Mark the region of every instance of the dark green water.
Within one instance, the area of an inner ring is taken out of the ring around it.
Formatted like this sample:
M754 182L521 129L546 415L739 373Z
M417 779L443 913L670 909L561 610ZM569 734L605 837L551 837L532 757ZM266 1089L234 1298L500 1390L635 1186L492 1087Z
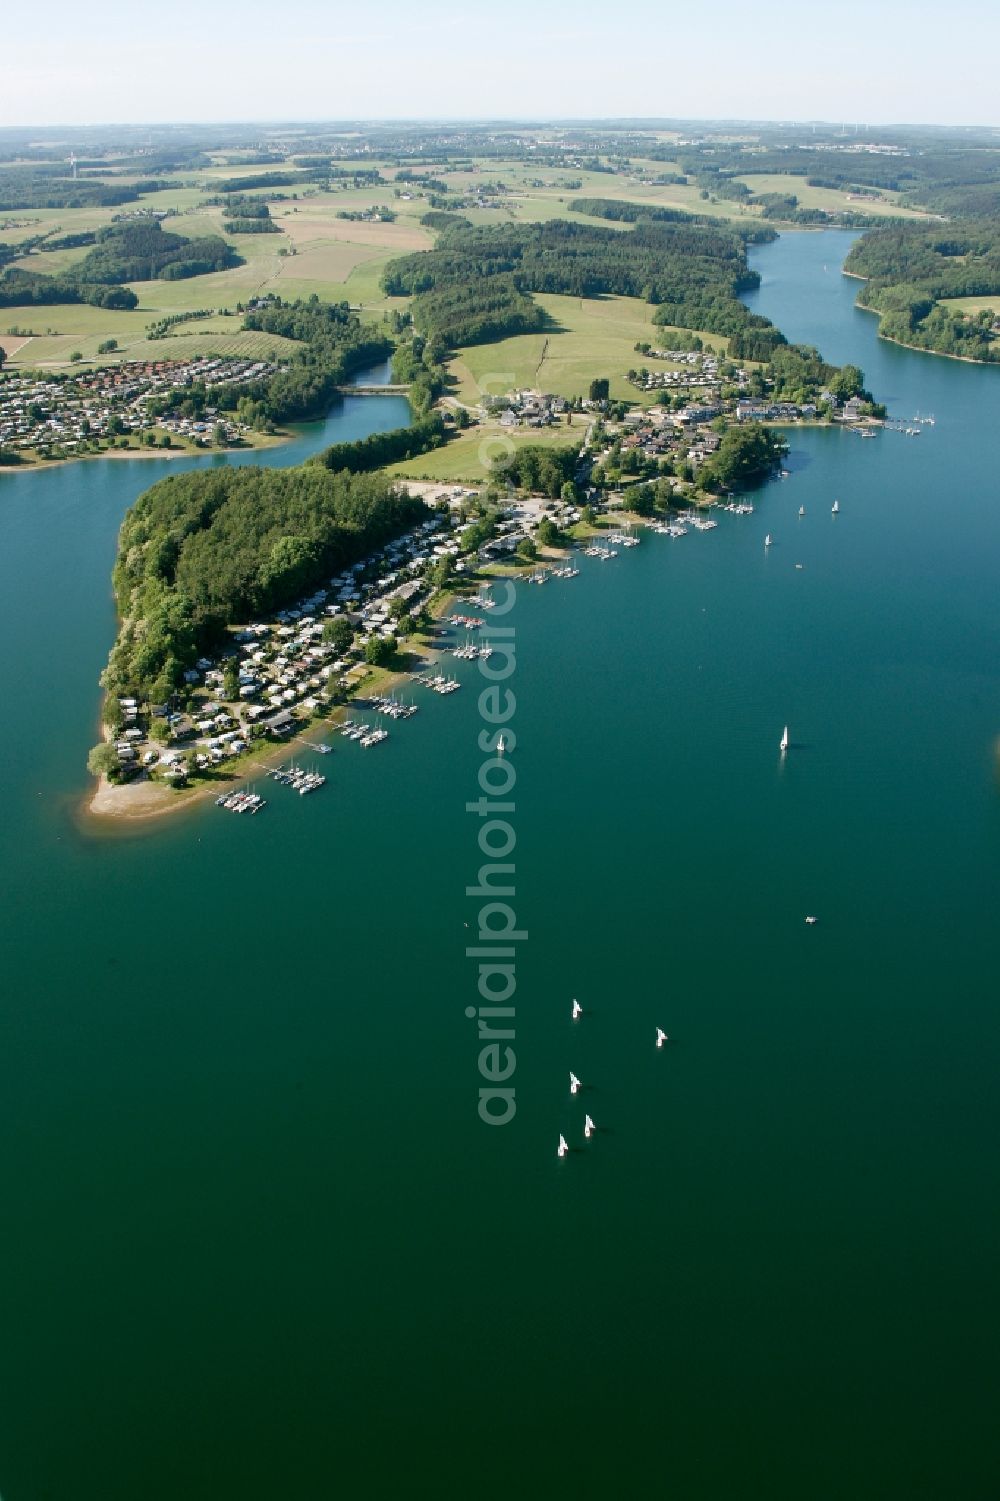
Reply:
M518 960L517 1119L492 1131L476 1119L475 972L464 954L476 867L477 671L459 663L465 691L425 707L372 754L338 741L323 794L303 801L277 787L263 817L244 821L210 808L146 839L85 839L69 816L96 713L95 680L114 629L107 580L121 511L165 466L94 465L0 481L5 767L0 1492L6 1501L434 1495L621 1496L661 1490L691 1501L989 1498L997 1494L997 1056L998 644L997 373L879 345L839 271L848 238L803 234L760 251L761 305L785 330L863 368L897 415L936 414L921 439L796 432L788 480L767 487L755 513L677 542L648 535L639 549L517 597L517 916L530 934ZM794 747L782 767L776 745L787 720ZM583 1110L602 1128L583 1151ZM556 1160L559 1130L580 1150ZM589 1088L570 1100L570 1067Z

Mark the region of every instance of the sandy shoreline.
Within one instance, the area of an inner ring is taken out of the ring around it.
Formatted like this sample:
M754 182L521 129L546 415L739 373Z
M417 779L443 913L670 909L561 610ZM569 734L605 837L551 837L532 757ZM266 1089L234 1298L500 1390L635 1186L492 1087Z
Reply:
M325 730L337 727L350 712L354 703L365 701L363 688L357 699L338 706L328 715L308 721L296 735L280 741L265 741L251 759L244 760L231 771L222 771L212 781L180 789L144 777L119 785L112 784L102 775L95 791L86 794L78 805L76 821L83 832L95 835L122 832L142 833L168 815L195 808L280 764L297 748L308 751L311 740L322 737ZM379 685L379 691L393 692L409 680L410 671L389 674ZM456 596L451 591L438 599L432 617L437 621L451 609ZM443 647L428 645L418 649L426 664L436 661Z

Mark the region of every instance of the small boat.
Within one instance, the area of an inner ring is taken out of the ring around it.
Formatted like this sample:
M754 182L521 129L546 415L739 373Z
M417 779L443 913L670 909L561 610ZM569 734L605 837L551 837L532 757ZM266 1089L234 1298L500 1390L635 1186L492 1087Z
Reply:
M594 1123L589 1114L585 1116L584 1131L585 1138L589 1138L594 1133L595 1129Z
M557 1156L561 1158L567 1154L569 1149L568 1144L564 1137L560 1133L559 1138L559 1142L557 1150Z
M577 1093L581 1086L581 1082L574 1073L570 1072L570 1093L574 1095Z
M835 500L832 506L831 510L832 514L839 514L840 507L839 506L839 500Z
M770 533L765 535L764 544L765 549L769 548L772 544L772 538Z
M814 925L818 922L818 918L813 915L808 915L804 918L807 925Z
M659 1049L663 1047L664 1042L668 1040L668 1036L663 1029L656 1027L656 1047Z
M582 1013L582 1008L577 1000L573 999L571 1014L573 1020L578 1019Z
M789 739L788 728L787 724L784 728L781 739L779 744L779 748L782 753L786 752L789 747Z
M806 513L804 506L800 506L798 513L799 517L804 517Z
M496 749L498 756L502 757L504 755L506 747L503 735L501 734L498 740Z

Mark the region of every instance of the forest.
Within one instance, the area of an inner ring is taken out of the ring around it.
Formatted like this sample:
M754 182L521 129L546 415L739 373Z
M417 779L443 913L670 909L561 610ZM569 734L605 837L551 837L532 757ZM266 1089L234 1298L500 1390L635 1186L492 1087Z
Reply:
M389 263L383 274L383 286L389 295L413 295L412 320L424 334L438 337L448 347L487 342L545 327L545 314L530 294L557 293L587 298L611 294L638 297L658 305L657 321L729 334L746 326L770 327L767 321L747 311L737 294L760 283L757 274L748 268L744 239L735 231L692 223L640 223L628 233L557 220L543 223L448 229L433 250L414 253Z
M163 230L159 221L151 217L140 217L98 231L95 247L72 269L73 278L83 284L110 284L157 279L175 280L227 269L240 264L240 259L230 245L220 236L213 235L193 239Z
M251 425L299 421L326 414L336 397L338 388L358 369L386 358L392 351L392 341L361 321L346 303L324 303L315 297L286 303L277 297L266 306L250 310L245 315L243 328L281 335L300 344L286 368L266 382L225 393L219 404L242 410Z
M46 208L59 209L117 206L136 201L142 194L168 185L162 182L144 181L133 183L107 182L89 178L73 178L62 163L45 163L28 166L0 167L0 212Z
M121 625L102 680L107 693L163 702L183 680L183 673L201 653L219 644L228 626L280 608L425 518L427 508L381 475L353 475L313 465L289 469L227 468L168 477L150 488L125 515L112 579Z
M1000 296L1000 219L966 219L943 224L894 224L870 233L853 246L843 269L866 280L858 296L858 305L880 314L879 332L882 336L936 352L988 362L1000 362L1000 344L994 331L994 315L988 309L970 316L941 304L940 298Z
M333 445L311 459L309 463L320 464L332 471L345 471L353 473L369 472L428 452L441 446L446 440L444 421L438 413L431 413L410 426L373 434L363 440Z
M626 200L599 198L574 198L567 206L575 212L616 222L635 223L641 222L688 223L704 223L709 222L705 216L691 214L684 210L630 202Z
M85 303L111 310L130 310L138 306L138 296L129 288L117 285L82 284L65 276L55 277L28 272L17 268L9 268L0 278L0 307L15 307L25 305L46 306Z

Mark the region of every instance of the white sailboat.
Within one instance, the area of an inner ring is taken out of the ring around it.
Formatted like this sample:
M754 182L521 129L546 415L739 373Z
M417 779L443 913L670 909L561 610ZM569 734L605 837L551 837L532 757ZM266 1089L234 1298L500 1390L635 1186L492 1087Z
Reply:
M570 1093L574 1095L577 1093L581 1086L581 1082L574 1073L570 1072Z
M789 747L789 739L788 726L786 725L783 730L782 736L780 741L779 748L782 753L785 753Z
M663 1047L664 1042L668 1040L668 1036L664 1030L657 1026L656 1031L656 1047L659 1049Z
M808 915L804 918L807 925L814 925L818 922L818 918L814 915Z
M799 517L804 517L806 513L804 506L800 506L798 513Z
M764 544L765 549L769 548L772 544L772 538L770 533L765 535Z
M839 506L839 500L835 500L831 508L832 514L839 514L840 507Z
M559 1138L559 1142L557 1150L557 1156L561 1158L567 1154L569 1149L566 1139L560 1133Z
M571 1015L574 1022L582 1013L582 1008L577 1000L573 999L572 1006Z
M498 740L496 749L498 756L502 757L504 754L506 749L503 734L501 734Z
M585 1116L584 1131L585 1138L589 1138L594 1133L595 1129L594 1123L589 1114Z

